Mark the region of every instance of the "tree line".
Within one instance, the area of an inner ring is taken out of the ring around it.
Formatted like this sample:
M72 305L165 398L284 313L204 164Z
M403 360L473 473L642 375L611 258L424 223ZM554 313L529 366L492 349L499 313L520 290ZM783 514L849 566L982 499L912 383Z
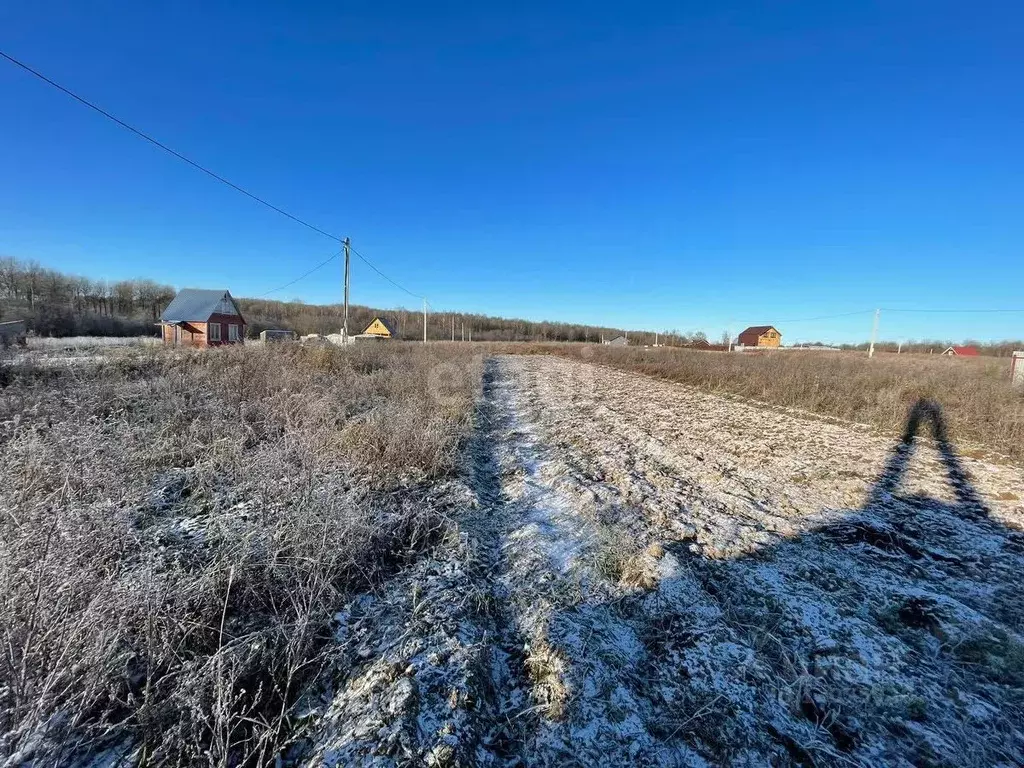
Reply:
M426 334L428 340L512 341L591 342L609 341L620 335L628 335L631 344L653 344L656 334L611 327L548 321L533 321L468 313L439 311L427 313ZM341 332L344 312L342 304L312 305L299 301L283 301L237 298L252 335L271 328L291 330L301 334L325 334ZM349 334L361 333L378 315L390 322L399 336L404 339L422 339L424 334L424 317L421 310L403 308L386 310L360 305L349 305ZM658 334L658 342L682 347L697 338L704 338L704 333L684 334L677 330Z
M33 333L50 336L94 335L104 336L158 335L156 324L162 311L176 294L174 287L147 279L109 281L68 274L41 266L38 262L0 256L0 320L24 319ZM479 314L441 311L427 314L426 332L429 340L471 339L475 341L598 342L625 335L631 345L687 346L710 340L703 331L682 332L677 329L655 332L573 323L503 318ZM248 324L248 335L257 336L262 330L280 328L306 335L338 333L342 327L344 311L341 304L313 305L298 301L236 298ZM359 333L378 315L390 321L402 339L423 339L423 314L420 310L402 308L386 310L360 305L349 305L349 333ZM1015 349L1024 348L1024 342L983 342L967 340L962 344L975 346L985 355L1007 356ZM906 353L938 353L955 343L946 339L904 342L901 350ZM897 352L897 342L878 342L877 350ZM729 343L729 334L725 332L711 342L724 346ZM867 343L841 345L842 349L867 350ZM826 346L819 342L805 346Z
M59 336L82 335L153 335L160 312L175 295L174 287L146 279L109 281L68 274L44 267L35 261L24 261L9 257L0 257L0 320L24 319L31 331L41 335Z

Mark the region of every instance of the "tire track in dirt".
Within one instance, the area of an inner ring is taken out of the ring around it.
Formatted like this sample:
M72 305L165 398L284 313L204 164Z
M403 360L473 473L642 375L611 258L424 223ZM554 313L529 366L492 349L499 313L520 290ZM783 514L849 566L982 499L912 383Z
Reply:
M329 724L309 765L899 765L1008 765L1024 763L1024 608L1015 579L1024 568L1024 543L995 519L966 515L954 504L904 493L869 507L870 475L881 470L889 444L868 433L753 407L664 382L553 357L497 357L486 364L477 428L467 450L466 495L453 515L453 539L377 594L361 597L339 615L340 680L322 721ZM1015 483L1020 471L972 464L988 496ZM932 495L943 483L935 462L917 459L915 486Z
M495 687L501 737L488 740L504 743L503 758L526 765L619 764L634 762L642 752L653 753L653 741L644 722L646 703L636 696L637 682L630 674L642 648L630 625L602 608L616 593L615 585L608 583L594 568L601 530L579 510L580 495L560 481L561 469L536 433L523 402L524 384L515 358L499 358L489 362L485 374L482 436L475 450L477 496L485 500L487 514L480 519L490 527L494 561L494 592L504 607L500 622L506 627L496 650L499 672Z

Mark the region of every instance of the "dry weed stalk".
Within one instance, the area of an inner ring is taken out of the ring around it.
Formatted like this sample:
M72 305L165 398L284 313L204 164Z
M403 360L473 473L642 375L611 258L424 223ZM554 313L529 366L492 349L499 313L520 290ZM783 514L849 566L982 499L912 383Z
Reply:
M0 751L12 766L26 760L62 764L104 749L143 764L267 764L288 749L302 729L291 711L299 689L319 671L331 618L347 592L375 585L438 541L447 527L430 481L452 471L471 420L480 367L467 351L397 345L390 347L309 350L297 347L229 348L199 352L158 349L102 350L92 363L62 366L6 364L0 395L0 511ZM444 364L447 371L443 397L430 392L431 370Z

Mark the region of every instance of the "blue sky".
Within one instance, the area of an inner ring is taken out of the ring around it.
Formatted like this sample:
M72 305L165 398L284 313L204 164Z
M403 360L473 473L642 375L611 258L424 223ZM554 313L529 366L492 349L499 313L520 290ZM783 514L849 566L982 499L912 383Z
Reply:
M777 323L787 339L864 340L871 315L801 323L792 321L876 307L1024 308L1024 45L1024 6L1010 2L850 2L726 3L495 3L63 2L21 0L0 5L0 48L239 184L331 232L349 235L363 255L437 308L648 329L703 329L712 336L750 324ZM175 285L227 286L238 296L256 296L292 279L333 253L332 242L272 213L145 143L7 63L0 61L0 252L99 278L149 277ZM882 318L882 337L1024 338L1024 314L900 314ZM417 304L355 260L352 301L382 306ZM334 263L273 297L329 302L340 297L340 264Z

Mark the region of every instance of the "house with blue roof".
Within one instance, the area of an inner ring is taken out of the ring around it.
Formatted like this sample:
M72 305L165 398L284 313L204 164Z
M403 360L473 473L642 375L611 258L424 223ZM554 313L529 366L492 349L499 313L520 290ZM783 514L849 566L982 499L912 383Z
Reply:
M161 315L162 337L165 344L205 347L233 343L241 343L245 335L245 321L236 302L227 290L217 289L197 289L185 288L178 293Z

